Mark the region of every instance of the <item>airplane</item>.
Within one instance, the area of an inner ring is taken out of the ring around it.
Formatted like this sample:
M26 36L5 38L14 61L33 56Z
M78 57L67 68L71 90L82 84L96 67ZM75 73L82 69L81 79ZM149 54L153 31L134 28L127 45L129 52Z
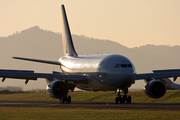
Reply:
M25 85L31 80L36 80L39 78L45 78L48 85L47 85L46 89L49 95L54 98L59 99L59 103L71 103L71 96L68 96L69 90L74 91L75 87L83 90L92 91L113 91L117 92L117 97L115 97L115 103L131 103L131 96L127 94L129 89L133 83L134 85L136 80L144 80L146 84L144 88L146 95L152 98L160 98L164 96L167 90L175 90L180 89L180 85L174 83L168 78L174 78L174 82L180 75L180 69L158 70L154 70L153 73L137 74L134 66L130 59L122 55L117 54L95 55L78 55L74 47L69 26L65 9L64 5L61 5L60 8L61 17L62 37L64 56L57 61L42 60L36 59L17 57L12 57L15 59L37 62L55 65L60 66L60 70L63 72L43 73L34 73L34 71L22 70L10 70L0 69L0 77L2 77L2 82L4 82L6 78L25 79Z

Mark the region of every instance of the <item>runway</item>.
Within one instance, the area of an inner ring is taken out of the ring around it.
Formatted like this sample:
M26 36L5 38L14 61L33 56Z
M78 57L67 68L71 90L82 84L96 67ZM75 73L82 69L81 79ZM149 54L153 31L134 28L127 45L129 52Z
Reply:
M123 109L146 110L176 110L180 111L180 103L141 103L143 102L139 103L135 102L130 104L116 104L112 102L108 102L94 101L72 101L72 103L70 104L59 104L59 102L57 101L0 101L0 107L44 107L59 108L63 108L74 109L78 108L91 109Z

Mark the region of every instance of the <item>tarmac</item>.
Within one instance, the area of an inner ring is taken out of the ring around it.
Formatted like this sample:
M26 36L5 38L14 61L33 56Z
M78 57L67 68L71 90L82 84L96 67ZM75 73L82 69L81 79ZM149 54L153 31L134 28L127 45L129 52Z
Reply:
M61 104L59 104L59 101L10 101L2 100L4 101L0 101L0 107L41 107L39 108L43 107L60 108L75 109L79 108L88 109L124 109L129 110L127 109L136 110L175 110L180 111L180 103L153 103L137 102L133 102L130 104L115 104L114 102L110 102L94 101L72 101L72 103L68 104L67 103Z

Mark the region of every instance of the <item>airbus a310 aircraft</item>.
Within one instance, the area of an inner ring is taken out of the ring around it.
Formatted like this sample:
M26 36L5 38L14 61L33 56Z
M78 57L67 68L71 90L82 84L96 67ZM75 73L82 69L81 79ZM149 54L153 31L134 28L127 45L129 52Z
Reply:
M118 95L115 99L115 103L131 103L131 97L128 93L128 88L133 84L135 84L135 81L144 79L146 84L144 89L146 94L150 97L155 98L160 98L164 96L167 90L172 89L180 89L180 85L176 84L169 79L170 77L174 78L174 82L180 75L180 69L164 70L156 70L152 73L142 74L136 74L135 68L133 64L127 57L120 55L116 54L104 55L85 55L81 56L76 53L71 36L67 18L65 10L64 5L60 5L61 16L62 38L63 44L64 56L59 59L59 61L52 61L32 59L28 58L14 57L12 58L17 59L31 61L43 63L52 64L59 66L62 72L54 72L50 74L44 73L34 73L34 71L18 70L0 70L0 77L2 77L2 82L7 78L25 79L25 84L27 84L29 80L37 80L37 78L45 78L48 84L46 89L49 95L54 98L59 99L59 103L71 103L71 96L68 95L69 90L74 91L75 87L85 90L94 91L118 91L117 94ZM121 95L120 89L124 93Z

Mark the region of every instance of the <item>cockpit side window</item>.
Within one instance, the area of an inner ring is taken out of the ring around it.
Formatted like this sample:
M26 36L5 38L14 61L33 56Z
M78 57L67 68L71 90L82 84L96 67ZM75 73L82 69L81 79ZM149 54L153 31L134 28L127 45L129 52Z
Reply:
M115 68L124 67L122 68L131 67L133 66L130 64L117 64L113 67Z
M132 65L131 64L127 64L128 67L132 67Z
M121 67L121 64L117 64L116 63L115 68L117 68Z

